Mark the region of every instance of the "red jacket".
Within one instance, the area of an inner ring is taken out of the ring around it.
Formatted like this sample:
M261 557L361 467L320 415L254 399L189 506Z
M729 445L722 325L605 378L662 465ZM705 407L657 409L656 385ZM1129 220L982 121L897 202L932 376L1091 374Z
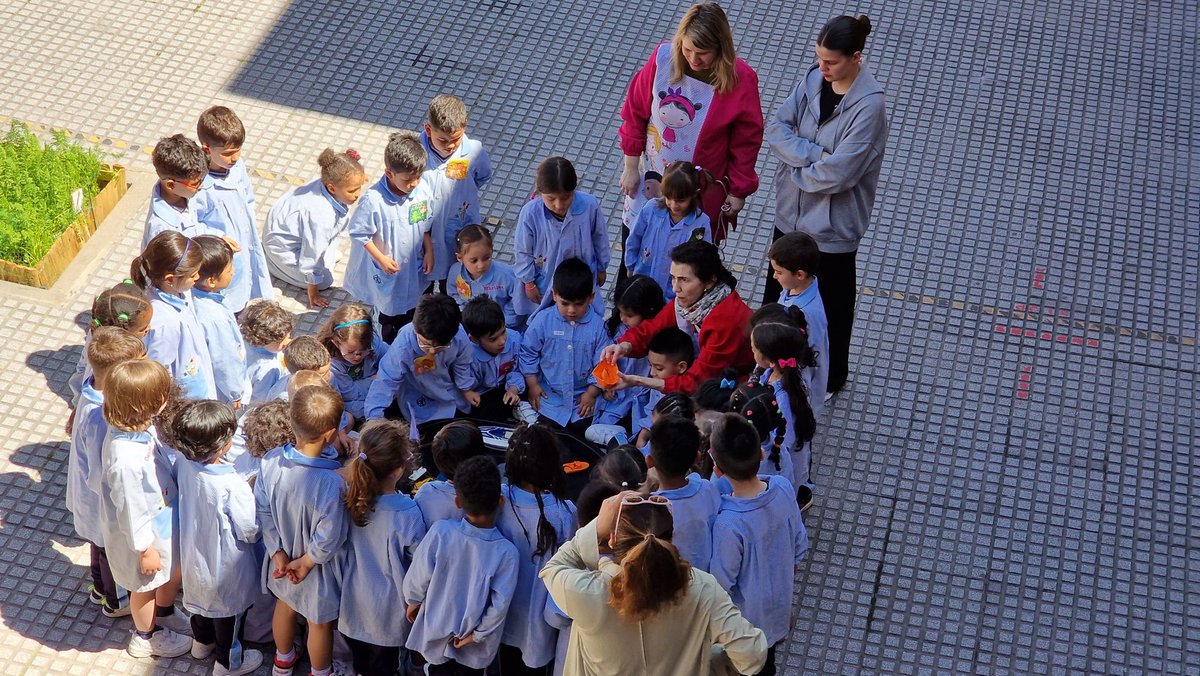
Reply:
M714 93L711 109L706 116L692 161L710 172L717 179L728 177L731 194L744 198L754 193L760 186L755 164L763 141L764 123L758 87L758 79L754 70L739 57L734 68L739 82L730 93ZM623 123L619 129L620 143L624 156L640 156L645 150L647 125L650 117L656 66L656 47L646 64L633 76L621 112ZM716 229L720 206L725 200L724 190L715 186L705 191L703 209Z
M741 374L749 373L755 364L751 348L749 325L752 312L735 291L713 308L703 323L699 335L700 351L692 365L683 375L666 377L663 391L692 394L701 382L721 375L725 368L734 368ZM645 356L650 339L664 328L677 327L675 304L673 299L652 319L644 322L624 334L622 341L631 344L630 356L637 358Z

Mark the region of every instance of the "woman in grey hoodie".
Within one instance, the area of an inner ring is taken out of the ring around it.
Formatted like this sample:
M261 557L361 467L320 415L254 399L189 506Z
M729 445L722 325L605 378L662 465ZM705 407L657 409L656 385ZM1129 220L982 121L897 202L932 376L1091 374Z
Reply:
M888 133L884 91L862 63L862 51L871 28L869 17L836 16L821 29L816 42L817 62L775 114L765 133L771 151L781 162L775 177L777 210L774 238L799 230L813 236L820 250L818 277L819 289L829 322L830 368L826 400L844 386L848 372L848 357L856 293L856 252L869 224ZM774 302L782 291L769 269L763 302Z

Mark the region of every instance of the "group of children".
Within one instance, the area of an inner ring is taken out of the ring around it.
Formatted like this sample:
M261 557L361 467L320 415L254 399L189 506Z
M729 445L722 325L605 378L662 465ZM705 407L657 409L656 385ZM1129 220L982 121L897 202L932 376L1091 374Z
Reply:
M133 615L133 656L215 656L213 674L250 674L265 658L240 642L249 624L269 617L276 675L290 674L303 642L315 676L341 672L333 662L335 636L344 637L357 674L392 674L406 650L431 673L478 673L498 658L505 672L547 672L570 623L553 605L536 574L554 551L597 512L604 497L622 489L655 490L674 504L676 547L694 566L711 571L773 645L786 634L793 567L808 547L800 511L811 503L810 443L823 400L824 328L815 278L816 246L804 235L787 235L769 253L784 294L754 314L750 337L758 370L744 383L734 373L703 383L694 398L646 386L686 372L699 350L691 336L673 327L654 335L646 358L619 360L620 380L602 385L594 371L605 347L659 312L671 297L669 249L712 237L700 204L702 171L686 162L673 163L661 178L661 197L644 208L625 245L629 275L617 283L607 320L599 296L609 261L608 233L597 199L580 190L570 161L550 157L537 170L537 194L517 219L515 267L493 260L493 235L479 223L479 191L491 176L490 162L480 143L465 136L466 108L456 96L435 98L422 133L397 132L387 141L384 175L359 198L367 179L356 152L323 152L319 178L288 193L273 206L260 238L252 186L240 154L246 130L228 107L209 108L198 121L198 144L181 134L162 139L152 155L158 174L140 255L131 262L129 278L96 297L85 351L75 375L67 501L80 536L92 543L92 599L108 617ZM358 300L334 309L316 336L292 336L297 317L272 300L271 275L305 288L310 307L327 307L335 238L347 229L353 242L344 288ZM567 432L610 447L575 506L567 497L560 436ZM457 417L516 423L501 470L487 456L478 427ZM419 464L437 475L409 496L396 488ZM442 425L419 456L414 454L423 427ZM189 622L174 610L181 587ZM302 618L308 640L295 638Z

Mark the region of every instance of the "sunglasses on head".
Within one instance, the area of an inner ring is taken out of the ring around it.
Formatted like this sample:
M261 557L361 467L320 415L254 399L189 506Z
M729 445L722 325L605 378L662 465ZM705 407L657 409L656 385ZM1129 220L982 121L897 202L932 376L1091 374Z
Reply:
M624 506L628 505L649 504L655 506L665 507L670 511L672 510L671 501L666 497L659 495L654 495L644 496L635 494L623 496L619 504L615 523L619 525L621 512Z

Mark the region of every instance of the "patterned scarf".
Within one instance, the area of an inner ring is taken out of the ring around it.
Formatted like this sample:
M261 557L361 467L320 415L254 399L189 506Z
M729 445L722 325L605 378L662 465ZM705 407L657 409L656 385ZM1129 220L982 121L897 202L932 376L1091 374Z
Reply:
M719 283L707 292L689 308L684 308L677 301L675 305L677 316L694 326L698 332L701 328L703 322L714 307L730 295L733 291L727 284Z

